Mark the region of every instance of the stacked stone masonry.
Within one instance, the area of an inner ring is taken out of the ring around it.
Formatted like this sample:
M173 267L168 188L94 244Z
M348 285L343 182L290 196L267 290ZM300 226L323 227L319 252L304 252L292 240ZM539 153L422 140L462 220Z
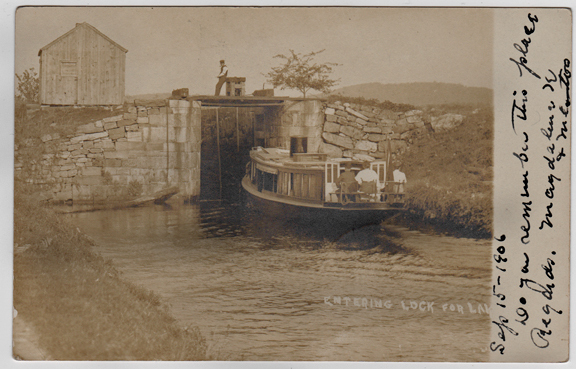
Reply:
M326 104L324 108L325 117L321 134L322 140L317 151L337 158L344 157L370 161L380 158L386 158L388 146L394 157L407 149L414 137L426 133L430 129L436 131L444 129L450 129L462 123L464 117L462 115L448 114L438 117L431 117L425 114L420 110L413 110L401 113L364 105L336 102L332 104Z
M178 186L183 197L192 198L199 195L200 183L200 147L201 141L200 118L200 103L183 100L169 100L168 106L129 106L123 114L78 126L75 134L65 138L49 134L42 137L46 148L51 147L53 151L44 154L41 163L32 168L42 173L34 183L50 184L53 200L83 202L106 200L120 200L141 195L148 195L170 186ZM16 167L17 173L22 164L17 162Z

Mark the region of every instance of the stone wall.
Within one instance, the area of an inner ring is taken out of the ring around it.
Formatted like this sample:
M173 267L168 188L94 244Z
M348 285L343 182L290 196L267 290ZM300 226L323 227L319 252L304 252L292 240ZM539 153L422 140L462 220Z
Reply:
M287 101L282 108L265 108L271 111L267 114L268 120L266 130L267 145L270 147L278 147L286 149L290 149L290 136L304 136L308 138L308 152L318 152L321 143L322 127L324 121L323 102L320 100L296 100L294 101Z
M327 154L331 157L346 157L369 161L386 156L388 144L393 155L401 153L407 149L413 138L429 131L452 128L462 123L463 119L462 115L449 114L439 117L434 117L424 113L420 110L413 110L400 113L364 105L336 102L332 104L326 104L324 109L325 119L323 123L322 140L319 146L319 152Z
M167 107L165 103L131 106L122 114L78 126L75 133L65 138L48 134L41 137L45 147L41 162L31 165L32 173L27 173L25 180L47 186L53 200L60 201L88 202L106 200L122 200L137 196L151 194L167 187L178 186L182 197L189 200L199 195L200 187L200 148L201 138L200 103L183 100L170 100ZM22 172L22 160L16 152L16 176L25 176Z

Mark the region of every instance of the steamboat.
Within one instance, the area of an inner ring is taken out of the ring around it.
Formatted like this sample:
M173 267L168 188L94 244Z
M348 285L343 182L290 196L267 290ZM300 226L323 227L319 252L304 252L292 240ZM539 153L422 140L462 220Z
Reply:
M325 217L351 220L360 219L380 220L404 210L405 202L404 183L394 182L389 166L389 160L376 160L368 162L346 158L329 159L326 154L299 152L303 151L297 141L292 140L291 149L254 147L250 153L250 160L246 167L246 174L242 181L242 185L253 205L269 214L290 218L316 219ZM374 180L354 186L338 180L345 170L350 171L356 176L363 166L375 172Z

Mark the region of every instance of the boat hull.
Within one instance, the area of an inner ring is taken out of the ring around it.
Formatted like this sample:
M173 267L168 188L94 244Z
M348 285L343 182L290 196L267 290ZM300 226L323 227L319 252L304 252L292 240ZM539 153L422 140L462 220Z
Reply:
M359 225L360 224L376 224L403 211L403 208L397 208L373 204L362 204L361 208L354 204L349 204L345 205L337 204L312 203L290 199L284 199L278 198L273 195L259 192L251 183L248 177L245 177L242 182L249 205L254 209L259 211L268 216L299 222L311 223L312 224L319 222L325 223L327 222Z

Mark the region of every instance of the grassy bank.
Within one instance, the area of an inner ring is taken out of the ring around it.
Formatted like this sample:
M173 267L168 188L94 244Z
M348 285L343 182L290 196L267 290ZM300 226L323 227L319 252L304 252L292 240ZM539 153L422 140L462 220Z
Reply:
M488 107L481 108L452 106L440 108L442 113L455 113L465 115L463 124L451 130L442 132L431 132L414 140L401 159L408 179L407 190L410 195L408 201L409 211L405 218L421 225L427 225L441 231L460 236L486 238L491 236L493 215L492 208L493 124L492 108Z
M34 201L34 193L27 191L21 184L16 183L14 222L15 255L14 260L14 306L20 316L35 327L40 345L54 360L206 360L206 343L196 328L183 329L169 314L156 295L122 280L112 264L91 251L92 241L63 219Z

